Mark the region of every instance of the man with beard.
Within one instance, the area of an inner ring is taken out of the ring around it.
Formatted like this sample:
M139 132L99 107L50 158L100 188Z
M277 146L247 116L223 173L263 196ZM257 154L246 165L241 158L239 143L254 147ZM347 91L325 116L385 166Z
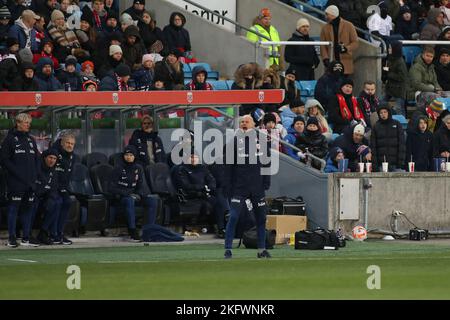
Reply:
M359 100L359 104L363 106L363 112L365 112L367 117L370 118L371 113L376 112L376 111L379 105L379 101L376 95L376 86L375 82L371 81L365 81L363 90L360 94L358 98Z

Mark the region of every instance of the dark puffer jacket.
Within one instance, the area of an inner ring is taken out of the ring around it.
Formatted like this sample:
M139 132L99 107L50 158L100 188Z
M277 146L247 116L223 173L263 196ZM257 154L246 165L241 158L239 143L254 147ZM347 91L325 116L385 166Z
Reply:
M290 63L290 68L296 69L296 80L314 80L314 69L319 65L320 61L318 57L314 46L286 46L285 53L285 60ZM296 31L288 41L313 41L308 35L304 35Z
M202 165L181 165L178 171L177 169L178 179L177 179L180 183L180 188L191 198L202 197L206 185L209 189L213 194L216 189L216 182L213 176L207 167Z
M168 50L171 51L176 48L180 48L186 51L191 51L191 45L189 33L184 27L186 20L185 16L179 12L173 12L170 17L170 24L163 28L163 33L168 45ZM179 27L176 26L174 22L175 16L181 17L182 21L182 25Z
M56 168L55 170L57 174L58 180L58 191L62 193L68 192L69 184L72 174L73 168L75 163L80 163L80 158L73 152L68 152L64 150L61 144L61 140L57 140L55 143L55 147L59 153L58 160L56 164Z
M440 128L434 133L433 140L433 155L436 157L440 157L441 152L450 152L450 131L445 124L442 124Z
M298 138L295 146L304 151L307 150L315 156L323 159L327 155L328 149L328 144L325 136L321 134L320 130L314 131L306 130L304 135L299 140Z
M415 121L413 130L408 130L407 138L406 143L406 162L410 162L412 157L412 159L415 164L415 171L428 171L432 169L433 141L433 134L429 131L421 132L418 127L420 119L422 119L427 123L428 119L424 116L419 116Z
M359 160L358 147L359 149L362 145L369 146L368 140L364 137L361 143L355 143L353 139L353 131L355 126L352 126L345 129L343 134L335 139L334 144L333 142L333 147L337 147L341 148L344 152L345 156L349 161L348 167L352 172L356 171Z
M150 164L148 153L147 142L152 142L153 156L155 162L165 162L165 153L162 141L158 135L158 132L151 132L149 133L145 132L141 129L136 129L133 133L129 141L129 144L135 146L137 149L137 157L136 161L144 167Z
M403 168L405 161L405 137L402 126L399 121L392 119L392 114L390 109L382 105L377 111L378 115L380 115L380 111L384 109L388 109L389 115L387 120L381 120L381 117L372 129L370 144L372 152L372 161L375 171L384 161L384 156L389 164L398 168Z

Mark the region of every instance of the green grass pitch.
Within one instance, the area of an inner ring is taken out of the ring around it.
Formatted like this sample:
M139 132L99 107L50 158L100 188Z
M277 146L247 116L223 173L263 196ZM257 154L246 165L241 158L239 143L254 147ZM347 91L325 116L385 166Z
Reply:
M272 252L273 258L269 260L256 259L256 250L242 248L233 250L233 260L223 260L223 247L217 244L163 245L76 249L70 248L48 250L44 249L0 250L0 299L450 299L450 247L445 245L407 242L387 242L371 240L360 243L348 242L347 247L336 251L300 251L288 246L277 246ZM78 265L81 270L81 290L69 290L66 286L68 265ZM378 265L381 271L381 289L369 290L366 285L368 277L367 268L371 265Z

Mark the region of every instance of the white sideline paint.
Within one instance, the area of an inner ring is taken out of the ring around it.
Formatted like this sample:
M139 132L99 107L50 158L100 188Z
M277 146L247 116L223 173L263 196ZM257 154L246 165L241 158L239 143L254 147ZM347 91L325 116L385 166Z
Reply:
M22 262L37 263L37 261L30 260L16 259L8 259L6 260L13 261Z

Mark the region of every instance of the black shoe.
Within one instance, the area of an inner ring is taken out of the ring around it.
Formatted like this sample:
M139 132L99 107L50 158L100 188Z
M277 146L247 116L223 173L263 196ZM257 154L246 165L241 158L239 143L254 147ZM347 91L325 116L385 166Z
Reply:
M231 259L232 257L232 251L228 249L226 251L225 249L224 258L227 259Z
M43 230L42 229L39 233L37 238L40 243L46 245L52 245L53 243L53 242L49 237L47 232Z
M15 248L19 246L18 245L16 238L9 238L9 239L6 245L11 248Z
M39 243L36 239L32 238L26 239L25 238L21 240L21 246L35 247L39 247Z
M60 241L60 244L65 245L72 245L73 242L72 241L68 239L63 236Z
M271 258L271 257L270 253L266 250L261 251L263 252L258 252L257 254L257 258Z
M225 238L225 229L222 229L218 230L217 234L216 234L218 238L223 239Z

